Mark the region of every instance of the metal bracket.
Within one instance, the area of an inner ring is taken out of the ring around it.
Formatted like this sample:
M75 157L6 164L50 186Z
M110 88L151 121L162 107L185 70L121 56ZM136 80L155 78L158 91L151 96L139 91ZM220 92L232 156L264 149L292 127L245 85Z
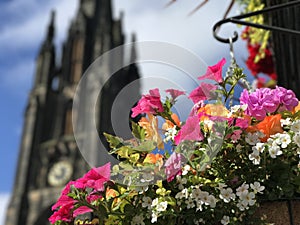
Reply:
M262 24L258 24L246 21L240 20L242 19L261 14L286 8L298 5L300 5L300 0L296 0L298 1L294 1L277 5L265 8L261 10L256 11L240 15L231 17L221 20L214 25L213 28L213 36L219 41L225 43L230 43L230 39L234 42L238 39L238 34L235 30L233 37L229 38L223 38L219 36L218 35L219 28L224 24L227 23L231 23L249 26L263 29L268 30L275 31L292 34L296 35L300 35L300 31L294 30L293 30L286 28L268 25Z

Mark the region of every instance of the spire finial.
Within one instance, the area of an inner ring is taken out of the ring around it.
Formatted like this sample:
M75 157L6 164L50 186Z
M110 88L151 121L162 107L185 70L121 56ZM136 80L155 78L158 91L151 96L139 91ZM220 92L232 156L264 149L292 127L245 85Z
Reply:
M132 33L131 38L132 45L131 52L131 57L130 55L131 59L130 57L131 62L135 62L137 58L136 48L135 44L136 40L136 34L134 33Z
M51 42L52 41L54 37L55 27L54 23L55 19L55 12L53 9L51 12L50 22L48 27L47 40Z

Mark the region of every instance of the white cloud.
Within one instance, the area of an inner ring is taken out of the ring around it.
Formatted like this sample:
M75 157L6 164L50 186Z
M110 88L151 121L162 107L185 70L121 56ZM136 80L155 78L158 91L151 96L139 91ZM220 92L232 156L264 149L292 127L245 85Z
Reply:
M26 95L31 87L33 80L36 56L32 57L32 52L38 53L42 40L45 38L46 32L50 17L49 8L57 8L56 25L56 42L59 48L66 35L68 27L71 21L71 19L74 15L77 1L66 1L68 0L60 1L52 1L51 4L46 7L42 7L33 0L28 1L22 0L13 1L3 9L7 13L11 13L11 17L17 16L24 7L29 8L35 13L30 14L25 20L20 21L17 23L2 27L0 39L0 47L2 50L2 54L8 55L11 66L4 68L2 65L1 72L1 85L15 92L21 92ZM19 55L24 55L23 59ZM25 51L25 55L21 53ZM28 52L31 54L26 54Z
M10 194L6 193L0 193L0 224L5 224L6 210L7 209L10 198Z
M69 1L65 0L63 1L53 1L52 4L47 7L41 7L41 4L32 5L32 11L37 13L30 14L26 20L19 21L19 23L13 24L9 26L5 26L1 33L0 40L0 47L5 49L8 51L17 51L28 48L37 48L45 36L48 23L50 19L50 14L49 9L57 9L57 15L56 21L57 27L56 31L57 39L61 40L65 33L67 27L71 20L74 15L76 5L76 1ZM11 4L10 8L15 8L18 9L14 11L7 9L13 12L10 16L14 17L16 15L21 14L22 7L25 1L14 1L13 7Z
M199 57L208 65L214 64L223 57L229 58L229 46L225 44L221 43L214 39L212 31L212 27L217 21L221 20L231 0L219 1L211 0L194 14L188 17L188 13L192 11L201 1L178 1L169 7L164 9L165 4L170 0L155 0L151 1L131 0L130 5L128 1L120 0L115 0L115 13L117 16L119 11L124 11L124 25L125 33L128 38L131 32L137 32L137 41L146 41L150 40L161 41L175 44L195 53ZM157 65L157 69L153 64L152 68L140 64L144 76L150 74L160 75L168 79L166 75L167 71L161 69L161 65ZM223 26L220 33L223 37L230 37L234 30L240 30L236 25L232 24ZM243 44L240 40L235 45L235 49L240 49ZM237 7L234 7L231 12L231 15L236 15ZM239 57L240 52L236 50L236 56ZM202 65L199 65L199 73L201 73ZM147 82L148 87L150 82ZM150 88L144 88L147 90Z

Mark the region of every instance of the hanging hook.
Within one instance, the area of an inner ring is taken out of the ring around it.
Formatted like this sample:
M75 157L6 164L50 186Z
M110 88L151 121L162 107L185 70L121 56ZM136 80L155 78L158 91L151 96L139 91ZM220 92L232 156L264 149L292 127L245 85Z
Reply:
M233 36L229 38L223 38L219 36L218 35L219 28L222 26L220 25L230 22L230 18L229 18L222 20L216 23L213 27L213 36L219 41L225 43L230 43L230 38L232 43L233 42L237 41L238 37L238 35L237 31L234 31Z
M219 36L217 34L221 26L222 25L226 23L231 23L249 26L264 29L266 30L277 31L291 34L300 35L300 31L280 27L261 24L252 23L247 21L242 21L241 19L247 18L253 16L261 14L268 12L274 11L285 8L298 5L300 4L300 0L296 0L298 1L294 1L281 4L265 8L261 10L256 11L240 15L224 19L217 22L213 27L213 36L219 41L225 43L230 43L230 42L229 38L223 38ZM235 30L232 38L231 36L232 42L235 42L238 38L238 34Z

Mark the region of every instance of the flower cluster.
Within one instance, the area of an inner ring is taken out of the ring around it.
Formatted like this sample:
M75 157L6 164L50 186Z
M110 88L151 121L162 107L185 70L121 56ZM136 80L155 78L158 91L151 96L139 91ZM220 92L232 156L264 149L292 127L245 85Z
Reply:
M247 47L249 55L246 61L246 65L251 72L255 79L254 85L258 88L267 87L274 87L277 82L277 75L275 69L275 64L273 58L272 50L269 44L270 31L247 26L244 30L241 35L243 39L247 41ZM245 1L243 0L239 0L240 5L244 7L244 13L248 13L256 11L261 10L265 7L265 1L259 0L249 0ZM265 24L265 19L262 14L258 14L258 15L247 18L248 21L257 24Z
M245 75L240 68L234 68L232 75L222 79L222 70L225 60L223 59L215 65L208 67L207 72L199 80L210 79L209 83L203 82L187 96L194 104L186 121L180 121L180 117L173 110L176 99L186 97L185 92L171 89L167 90L168 97L163 102L158 89L151 90L148 95L144 95L133 109L133 116L144 114L138 123L132 123L132 133L134 137L130 140L105 134L111 148L111 153L121 159L119 164L110 168L110 164L93 169L81 178L68 184L57 202L53 207L54 212L50 219L50 223L63 225L77 219L77 216L91 211L98 224L142 225L159 224L163 225L174 224L241 224L267 224L265 220L256 215L262 201L280 198L290 198L300 195L300 104L294 93L281 87L259 89L254 92L245 89L240 96L240 105L229 107L227 103L233 95L234 86L244 79Z

